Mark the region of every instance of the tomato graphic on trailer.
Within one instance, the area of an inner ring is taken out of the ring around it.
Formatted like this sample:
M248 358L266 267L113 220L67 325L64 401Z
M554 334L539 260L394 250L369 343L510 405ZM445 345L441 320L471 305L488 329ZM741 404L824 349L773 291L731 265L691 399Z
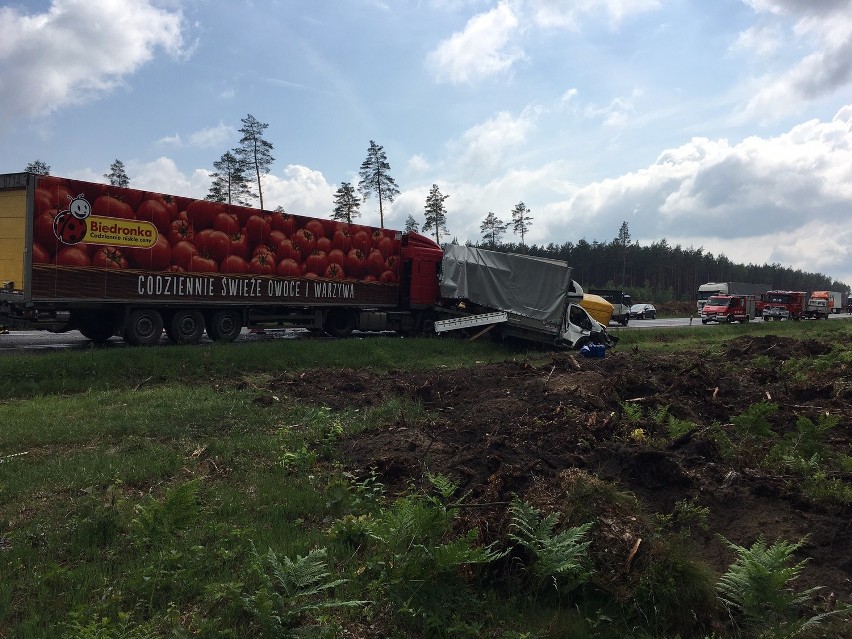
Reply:
M91 207L88 201L81 194L70 202L68 210L61 211L54 219L53 224L53 229L54 233L59 240L66 244L72 245L81 242L85 237L88 229L86 219L91 215Z

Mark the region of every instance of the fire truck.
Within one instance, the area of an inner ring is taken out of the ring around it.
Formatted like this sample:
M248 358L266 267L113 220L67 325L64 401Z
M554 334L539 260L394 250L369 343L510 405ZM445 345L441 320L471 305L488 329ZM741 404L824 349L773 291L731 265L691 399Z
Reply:
M701 311L701 320L704 325L710 322L728 323L741 322L748 322L756 316L756 307L757 297L749 295L714 295L709 298Z
M808 297L807 293L802 291L768 291L761 296L761 300L763 309L763 317L764 321L785 319L800 320L805 314Z

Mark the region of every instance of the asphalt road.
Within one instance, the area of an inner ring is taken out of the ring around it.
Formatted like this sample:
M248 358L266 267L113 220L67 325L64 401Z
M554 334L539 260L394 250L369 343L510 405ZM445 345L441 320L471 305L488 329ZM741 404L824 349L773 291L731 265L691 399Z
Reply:
M630 320L627 328L650 328L673 327L693 326L709 328L720 326L716 323L702 324L701 320L697 316L692 318L661 318L653 320L644 320L638 319ZM852 315L845 313L829 315L829 319L849 319ZM607 330L624 330L620 325L611 324ZM757 319L753 321L763 323L763 319ZM818 321L816 320L802 320L805 321Z
M11 331L5 334L0 334L0 353L43 352L54 350L85 350L93 347L91 342L76 331L57 334L41 331ZM629 329L693 326L711 330L720 325L713 323L703 325L699 318L661 318L653 320L631 320L626 328L616 324L611 324L608 329L614 333ZM284 339L297 339L308 333L302 330L280 329L267 330L262 333L252 333L245 329L236 342L243 343ZM126 343L117 336L107 342L105 348L127 348ZM851 314L837 314L829 317L833 320L852 318ZM167 344L168 340L164 335L162 344ZM211 343L205 336L202 343Z

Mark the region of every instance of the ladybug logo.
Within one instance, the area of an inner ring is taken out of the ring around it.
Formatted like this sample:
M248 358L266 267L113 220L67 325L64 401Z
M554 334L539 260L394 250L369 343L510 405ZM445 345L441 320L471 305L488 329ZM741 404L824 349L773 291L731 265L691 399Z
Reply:
M74 217L80 220L85 220L91 213L91 207L88 201L85 199L83 195L79 195L69 203L69 210Z
M91 213L91 206L82 194L70 201L69 209L61 212L54 218L53 225L53 230L56 237L65 244L73 245L83 241L86 235L88 228L86 220Z

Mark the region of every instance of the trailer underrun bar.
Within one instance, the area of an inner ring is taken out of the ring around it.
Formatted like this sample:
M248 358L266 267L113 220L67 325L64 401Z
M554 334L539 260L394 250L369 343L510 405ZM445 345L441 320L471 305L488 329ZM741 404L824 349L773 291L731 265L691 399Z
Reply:
M464 317L454 318L438 321L434 323L435 332L438 333L504 322L508 321L508 316L506 312L494 312Z

